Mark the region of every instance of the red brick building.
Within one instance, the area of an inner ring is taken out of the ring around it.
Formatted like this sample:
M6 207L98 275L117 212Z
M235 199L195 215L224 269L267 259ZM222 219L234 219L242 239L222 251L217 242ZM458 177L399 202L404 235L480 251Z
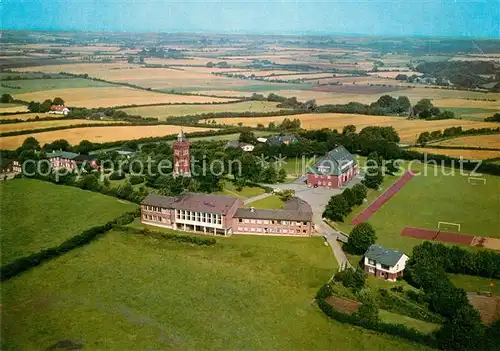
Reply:
M91 167L96 168L98 167L96 157L71 152L63 151L54 151L46 155L49 160L52 168L64 168L72 170L76 169L76 167L85 163L90 165Z
M325 155L321 160L317 162L314 166L310 167L306 175L306 179L308 186L316 187L335 188L341 188L359 173L358 165L354 156L346 150L343 146L339 146Z
M406 263L410 257L396 250L388 249L378 245L371 245L366 252L363 259L365 272L381 279L392 281L396 281L397 278L403 275Z
M191 144L186 138L182 129L173 145L173 164L174 162L173 175L174 177L179 176L191 177L190 164L190 148Z

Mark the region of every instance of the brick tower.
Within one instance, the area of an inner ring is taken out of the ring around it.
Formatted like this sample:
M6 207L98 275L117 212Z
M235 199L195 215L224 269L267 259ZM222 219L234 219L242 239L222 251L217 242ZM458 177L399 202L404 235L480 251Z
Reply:
M190 147L191 143L187 140L182 129L181 130L177 139L173 144L173 161L174 165L173 174L174 177L180 176L191 177L190 168Z

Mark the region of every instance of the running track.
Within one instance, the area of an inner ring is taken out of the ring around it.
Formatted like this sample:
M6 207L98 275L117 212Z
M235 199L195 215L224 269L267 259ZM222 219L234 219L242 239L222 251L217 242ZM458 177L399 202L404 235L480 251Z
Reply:
M355 225L366 221L387 202L391 198L415 175L412 172L408 171L400 178L394 183L381 195L374 201L360 214L352 220L352 224Z
M400 234L401 236L405 236L427 240L432 240L451 243L465 245L471 245L475 237L471 235L452 233L454 232L446 232L421 228L409 227L405 227Z

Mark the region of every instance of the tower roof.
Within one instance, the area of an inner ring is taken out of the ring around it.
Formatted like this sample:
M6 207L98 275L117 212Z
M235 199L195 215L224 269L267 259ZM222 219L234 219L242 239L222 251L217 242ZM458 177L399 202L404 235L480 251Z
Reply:
M181 130L178 135L178 141L186 141L186 138L182 128L181 129Z

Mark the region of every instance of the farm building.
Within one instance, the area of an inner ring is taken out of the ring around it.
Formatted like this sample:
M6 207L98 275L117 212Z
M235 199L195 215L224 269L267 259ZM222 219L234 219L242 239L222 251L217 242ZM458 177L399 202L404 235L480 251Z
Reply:
M267 137L267 142L271 145L278 146L283 145L281 144L288 145L293 144L298 142L298 140L295 135L280 135L276 136L272 136L268 138Z
M66 107L63 105L53 105L50 107L50 111L47 113L54 114L61 114L65 115L69 114L70 110Z
M346 184L359 173L358 165L354 156L346 150L343 146L340 146L329 152L313 166L309 168L306 175L307 185L315 187L340 188Z
M232 140L234 141L230 141L225 145L225 149L232 148L241 148L243 151L248 152L253 151L255 147L254 145L246 143L242 143L237 140Z
M22 171L22 167L19 161L15 160L5 159L5 158L1 160L0 170L0 174L2 177L8 175L16 175L21 173Z
M312 211L310 206L305 202L294 197L285 204L284 209L276 210L271 210L248 208L243 208L243 200L231 197L192 193L185 194L173 197L151 194L146 197L141 204L141 222L145 224L202 234L227 236L234 234L278 235L301 236L310 236L312 232Z
M64 168L74 170L78 166L84 164L88 164L95 169L97 166L97 161L95 157L71 152L63 151L54 151L46 155L49 160L52 168Z
M365 273L366 272L379 278L391 281L396 281L397 277L402 276L407 262L409 258L407 255L396 250L388 249L375 244L370 246L364 255L363 261Z

